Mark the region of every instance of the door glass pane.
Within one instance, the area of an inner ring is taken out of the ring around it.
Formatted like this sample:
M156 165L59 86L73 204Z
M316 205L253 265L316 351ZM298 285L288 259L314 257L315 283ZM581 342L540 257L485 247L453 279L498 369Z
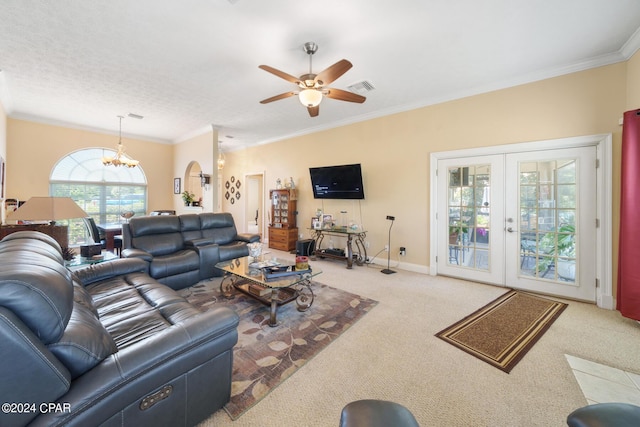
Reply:
M519 167L519 201L521 217L519 223L520 251L520 275L566 283L575 283L576 247L577 232L576 227L576 196L577 192L576 171L576 161L571 159L534 162L520 162Z
M490 267L490 209L490 165L476 165L474 166L448 168L448 199L449 251L448 264L487 271Z

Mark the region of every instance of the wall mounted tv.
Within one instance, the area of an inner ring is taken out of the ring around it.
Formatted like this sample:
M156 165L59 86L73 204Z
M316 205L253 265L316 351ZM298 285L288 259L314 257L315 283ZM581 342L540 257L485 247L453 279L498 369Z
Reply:
M350 164L337 166L315 167L310 168L310 175L314 198L319 199L364 199L364 194L362 177L360 164Z

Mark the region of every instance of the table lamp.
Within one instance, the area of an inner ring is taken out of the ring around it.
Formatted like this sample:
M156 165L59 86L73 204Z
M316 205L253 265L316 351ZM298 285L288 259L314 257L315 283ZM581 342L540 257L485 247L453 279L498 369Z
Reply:
M50 225L55 225L56 220L79 218L88 217L88 214L76 204L74 200L68 197L31 197L28 201L21 205L18 209L7 214L7 220L37 221L49 221Z

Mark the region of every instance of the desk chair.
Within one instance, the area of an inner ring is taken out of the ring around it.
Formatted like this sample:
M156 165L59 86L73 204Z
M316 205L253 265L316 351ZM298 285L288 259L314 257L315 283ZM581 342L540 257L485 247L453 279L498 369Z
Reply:
M106 249L106 241L103 236L101 236L98 228L95 221L92 217L85 217L87 218L82 218L85 225L93 242L97 244L101 244L102 249ZM114 250L116 255L120 255L123 245L122 236L115 236L114 241Z

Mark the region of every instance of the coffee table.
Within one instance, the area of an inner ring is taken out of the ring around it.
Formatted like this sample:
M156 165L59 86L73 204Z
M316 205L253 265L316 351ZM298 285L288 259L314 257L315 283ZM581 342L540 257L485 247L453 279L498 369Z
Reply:
M283 266L292 265L292 261L280 259L258 260L249 256L217 263L215 267L224 271L224 276L220 286L222 297L233 298L235 289L270 307L270 315L269 326L277 326L277 308L292 301L296 301L298 311L304 312L310 308L314 300L314 295L311 286L311 279L323 272L318 268L314 267L297 274L294 271L292 275L267 280L264 269L274 266Z

